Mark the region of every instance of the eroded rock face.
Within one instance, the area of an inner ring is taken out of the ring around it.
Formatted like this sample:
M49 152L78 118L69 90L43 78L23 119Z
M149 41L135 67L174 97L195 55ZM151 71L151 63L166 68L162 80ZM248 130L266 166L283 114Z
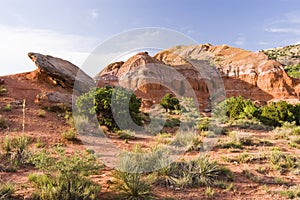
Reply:
M28 53L29 58L33 61L38 68L39 72L45 75L45 74L56 84L70 91L74 90L79 93L85 92L89 90L91 86L95 84L92 78L73 64L65 60L47 55L36 53ZM75 80L76 84L74 86Z
M207 110L210 109L213 99L218 98L221 100L226 97L217 95L223 92L221 87L225 88L225 93L227 97L240 95L257 101L263 103L273 100L299 99L299 84L287 75L279 62L270 59L262 52L252 52L227 46L215 46L208 44L203 45L189 46L179 46L162 51L152 57L145 53L140 53L130 58L124 63L115 63L110 65L98 74L98 80L105 80L107 84L123 86L134 90L136 95L146 100L144 106L151 106L151 104L158 103L163 96L168 92L177 93L184 96L190 96L195 93L199 102L200 108Z
M224 83L227 97L241 95L247 98L260 101L269 101L275 99L285 99L298 97L297 83L287 75L280 63L273 60L269 60L265 54L261 52L252 52L224 45L222 46L213 46L209 44L204 45L192 46L185 46L174 48L158 53L155 57L161 59L165 62L175 65L177 64L168 62L166 61L175 59L167 59L175 55L182 57L198 60L207 59L211 61L218 69Z

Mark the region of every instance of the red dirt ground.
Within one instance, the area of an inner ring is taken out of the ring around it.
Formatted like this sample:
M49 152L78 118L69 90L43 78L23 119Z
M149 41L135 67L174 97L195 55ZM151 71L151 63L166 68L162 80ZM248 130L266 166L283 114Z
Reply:
M22 120L23 118L22 105L15 105L26 99L25 134L31 137L36 141L42 141L48 149L59 143L65 145L67 151L82 150L86 148L82 145L63 141L61 137L61 133L69 128L69 126L63 117L53 112L47 111L44 118L38 117L39 106L34 102L36 95L43 91L56 91L65 92L62 88L50 84L45 81L35 79L35 72L1 77L5 82L5 86L8 90L7 94L0 97L0 114L9 120L9 128L0 132L1 141L6 134L13 136L22 134ZM225 162L221 157L233 157L239 153L244 152L232 152L227 149L215 148L207 154L229 169L234 173L234 186L232 190L228 191L214 188L215 194L212 199L271 199L286 199L276 193L284 188L284 184L269 183L265 182L261 183L256 183L246 178L242 171L246 169L257 174L255 170L258 166L265 166L265 163L254 163L238 164ZM11 173L4 172L0 172L0 177L3 181L13 183L16 187L16 193L22 196L23 199L28 199L33 189L28 180L27 176L36 170L32 167L26 167ZM205 199L204 192L205 188L196 188L180 190L176 190L169 188L154 186L153 191L158 199L172 198L185 200L189 199L194 200L201 199ZM113 191L108 183L111 179L111 169L106 168L97 175L93 176L93 180L101 184L101 190L100 199L114 199L116 193ZM274 141L271 139L272 132L256 132L250 133L257 138L266 138L272 142L274 146L279 146L291 153L298 155L299 149L293 149L289 147L286 141ZM279 175L272 171L265 176L263 180L274 177L279 176L289 184L296 185L300 184L300 176ZM251 154L260 154L273 147L247 147L246 151ZM3 111L3 107L9 103L13 105L12 110L8 112ZM143 146L148 146L154 140L140 140ZM126 148L124 140L113 139L120 145ZM198 154L194 152L186 155L188 157ZM31 149L35 149L34 145L32 145ZM132 144L130 140L129 144Z

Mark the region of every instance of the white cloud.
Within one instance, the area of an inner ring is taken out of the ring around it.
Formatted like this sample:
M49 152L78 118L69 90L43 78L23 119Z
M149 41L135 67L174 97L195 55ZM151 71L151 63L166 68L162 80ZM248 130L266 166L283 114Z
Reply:
M300 24L300 13L298 12L290 12L285 14L285 18L284 21L288 23L295 24Z
M258 42L257 44L262 46L269 45L271 44L269 42L261 41L262 42Z
M288 12L290 13L286 13L278 18L270 22L264 30L268 32L275 33L280 33L296 35L300 35L300 12Z
M94 19L98 18L99 14L99 11L96 9L92 9L88 11L88 16L93 19Z
M300 27L299 29L295 28L266 28L265 31L275 33L285 33L296 34L296 35L300 34Z
M1 68L0 75L24 72L29 71L36 69L33 63L27 56L27 52L36 52L44 54L48 54L53 56L62 58L68 60L76 65L80 67L87 57L97 41L95 38L86 38L81 36L61 33L50 30L42 29L35 29L15 27L0 25L0 42L1 46L0 53L1 55L0 60L0 64Z
M234 42L235 45L242 46L246 44L246 38L243 36L239 36L239 38L238 36Z

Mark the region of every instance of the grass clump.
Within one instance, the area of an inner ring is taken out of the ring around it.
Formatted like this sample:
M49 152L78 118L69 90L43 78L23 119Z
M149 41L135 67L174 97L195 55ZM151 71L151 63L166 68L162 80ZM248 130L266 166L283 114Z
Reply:
M187 151L196 151L200 150L202 146L202 142L200 138L199 137L196 132L192 131L182 132L184 131L181 131L177 132L172 142L171 141L171 145L178 147L184 148Z
M300 196L300 186L293 186L279 192L281 193L278 194L282 194L281 195L290 199L294 199L297 198L297 200Z
M0 96L4 96L8 91L6 87L4 85L0 85Z
M29 175L29 179L33 184L35 186L36 190L33 196L38 199L44 200L57 199L65 200L74 199L96 199L99 191L100 191L100 186L88 179L88 175L95 174L101 167L97 162L94 156L85 152L85 155L81 155L77 152L73 155L67 155L64 149L60 148L56 148L54 152L48 152L45 150L40 151L32 155L31 159L31 163L36 167L44 173L40 174L33 174Z
M2 144L2 149L6 152L4 153L6 154L1 156L2 162L0 165L0 169L1 167L3 171L10 172L15 172L20 165L23 164L27 164L29 155L27 149L31 142L31 138L25 135L18 136L11 139L8 135L3 139Z
M294 156L289 154L285 154L285 153L279 150L275 149L270 152L270 161L273 166L274 169L283 171L295 169L295 168L299 167L299 160L298 158Z
M128 199L148 199L151 195L151 188L149 184L145 181L145 177L143 172L148 171L149 163L145 163L145 159L140 155L145 152L140 148L142 146L136 145L132 152L124 152L120 155L119 160L119 164L116 170L114 171L113 176L116 181L115 189L119 191L122 195ZM150 163L151 166L151 160Z
M1 114L0 116L0 130L2 130L8 128L8 122Z
M77 133L75 129L71 128L69 130L62 132L61 136L63 140L64 139L68 141L76 141L78 140L77 135Z
M12 106L9 102L8 105L7 103L3 109L3 111L8 112L12 110Z
M165 186L176 187L181 189L185 187L192 187L205 186L207 187L216 186L220 179L227 180L227 174L222 172L222 168L214 161L210 161L207 156L201 156L189 162L180 161L171 163L168 167L164 167L157 172L157 183L159 184L163 183Z
M39 109L37 113L38 117L45 118L46 116L46 111L42 109Z
M12 199L12 195L13 195L15 190L12 184L0 182L0 198L1 200Z
M215 190L214 192L213 188L209 187L208 186L205 190L205 194L206 198L213 198L215 194Z
M135 134L133 131L127 130L120 130L116 132L120 140L121 139L128 140L132 140L136 139Z

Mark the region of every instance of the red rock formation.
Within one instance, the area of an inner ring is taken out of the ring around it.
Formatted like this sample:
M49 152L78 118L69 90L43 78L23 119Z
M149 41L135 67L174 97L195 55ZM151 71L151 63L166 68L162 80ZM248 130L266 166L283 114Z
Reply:
M161 98L168 92L172 92L178 95L191 96L196 95L200 104L200 108L209 108L214 98L223 98L222 95L215 97L222 93L222 87L225 88L226 95L227 97L240 95L263 103L268 101L275 100L297 99L300 90L299 84L287 75L280 63L269 59L264 53L252 52L227 46L213 46L209 44L204 45L190 46L179 46L162 51L152 57L145 53L140 53L130 58L124 63L114 63L108 66L96 76L98 80L111 76L115 77L114 81L120 85L129 88L134 89L136 94L144 99L147 106L152 104L148 102L158 103ZM111 84L117 84L105 79Z

